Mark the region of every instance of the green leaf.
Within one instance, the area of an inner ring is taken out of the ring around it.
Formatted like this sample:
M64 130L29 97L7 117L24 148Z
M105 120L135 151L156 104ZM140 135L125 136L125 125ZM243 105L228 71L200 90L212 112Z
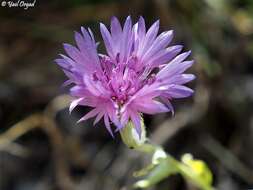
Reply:
M134 187L137 188L147 188L151 186L156 184L166 178L172 174L174 174L177 172L177 168L174 167L176 166L168 162L168 159L161 159L159 163L149 174L146 178L135 183Z

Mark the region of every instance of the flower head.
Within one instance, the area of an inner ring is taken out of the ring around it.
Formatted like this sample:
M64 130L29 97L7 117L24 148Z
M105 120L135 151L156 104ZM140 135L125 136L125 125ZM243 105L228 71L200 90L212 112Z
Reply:
M64 48L68 56L62 55L56 61L62 68L69 79L64 83L73 85L70 89L70 95L75 98L70 105L70 112L78 105L88 106L94 108L78 121L83 121L95 116L94 125L103 118L107 130L113 135L110 124L111 122L115 124L117 130L120 130L131 120L138 134L141 135L141 114L153 114L165 112L173 112L173 108L170 101L175 98L183 98L192 95L193 90L183 85L196 77L191 74L184 74L184 71L193 65L193 61L184 61L189 56L190 51L179 54L182 49L182 45L177 45L169 46L173 36L173 31L166 31L158 35L159 25L159 21L157 21L148 29L146 29L143 17L140 17L137 23L133 25L130 17L128 16L122 28L116 16L111 19L110 32L104 24L100 23L100 29L107 53L105 54L98 54L97 47L98 46L90 29L81 28L81 33L75 32L75 39L77 47L68 44L64 44Z

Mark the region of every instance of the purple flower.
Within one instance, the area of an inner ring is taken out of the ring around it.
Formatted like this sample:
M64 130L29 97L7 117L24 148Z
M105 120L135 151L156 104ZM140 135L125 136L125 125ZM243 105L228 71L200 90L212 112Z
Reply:
M94 108L78 121L83 121L96 116L94 125L103 118L106 128L113 137L113 133L111 129L110 122L114 123L118 131L127 124L130 119L133 123L139 135L141 134L141 114L153 114L165 112L173 112L173 108L170 101L175 98L184 98L192 95L193 90L183 85L196 77L191 74L184 74L185 70L192 66L193 61L184 61L190 55L190 51L179 54L182 49L182 45L169 46L173 36L173 31L166 31L158 35L159 25L159 21L156 21L147 31L143 17L140 17L138 22L133 25L130 17L127 18L122 29L117 17L111 19L110 33L104 24L100 23L100 29L106 49L107 54L98 54L97 49L98 43L96 43L93 34L90 29L81 28L81 33L75 32L76 47L68 44L64 44L64 48L68 56L62 55L60 59L56 59L56 63L60 65L69 79L64 84L74 84L70 89L70 95L75 98L70 105L70 112L78 105L88 106Z

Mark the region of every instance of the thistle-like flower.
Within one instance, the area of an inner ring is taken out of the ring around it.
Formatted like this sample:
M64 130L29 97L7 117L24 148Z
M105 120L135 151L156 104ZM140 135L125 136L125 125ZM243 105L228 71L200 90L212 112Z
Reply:
M75 39L77 47L68 44L64 44L64 48L68 56L62 55L60 59L56 59L56 63L60 65L69 79L64 83L73 85L70 89L70 95L75 98L70 105L70 112L78 105L88 106L94 108L78 121L83 121L96 116L94 125L103 118L106 128L113 137L113 133L110 123L112 122L117 127L116 131L121 130L130 120L133 124L138 134L141 135L141 114L153 114L165 112L173 112L173 108L170 101L175 98L183 98L192 95L193 90L183 85L196 77L192 74L184 74L184 71L193 65L193 61L184 61L189 56L190 51L179 54L182 49L182 45L177 45L169 46L173 36L173 31L167 31L158 35L159 25L159 21L156 21L147 31L143 17L140 17L137 23L133 25L130 17L127 18L122 29L117 17L111 18L110 33L104 24L100 23L100 29L107 53L105 54L98 54L97 49L98 43L96 43L93 34L90 29L81 28L81 33L75 32Z

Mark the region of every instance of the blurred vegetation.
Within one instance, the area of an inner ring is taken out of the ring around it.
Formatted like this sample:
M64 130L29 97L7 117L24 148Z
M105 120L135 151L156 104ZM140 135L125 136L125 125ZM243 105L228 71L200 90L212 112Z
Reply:
M60 96L68 91L60 87L65 78L62 72L53 62L59 53L63 53L62 42L68 42L73 43L73 31L80 30L80 26L91 27L95 34L97 40L101 41L98 27L100 22L109 23L111 16L116 15L123 21L129 14L136 22L139 15L143 15L149 27L155 20L160 19L161 23L161 31L171 29L175 31L174 44L183 44L186 50L192 49L192 57L196 62L191 71L197 75L197 79L191 84L196 91L195 96L190 100L173 101L176 111L175 117L168 114L161 114L153 117L145 116L145 121L151 140L164 146L167 152L178 158L188 152L192 154L194 158L204 160L211 169L214 176L213 184L217 189L226 190L237 190L253 188L253 78L253 0L141 0L119 1L107 0L37 1L35 6L26 10L19 8L0 7L0 119L1 123L0 132L0 190L74 190L85 189L90 190L103 189L128 190L135 181L132 175L133 171L141 167L146 158L122 145L119 134L114 141L107 133L101 122L97 127L92 127L92 120L80 124L76 124L77 119L89 110L83 107L79 107L69 116L67 107L69 100L69 96ZM177 174L153 187L154 190L169 189L195 190L194 187ZM99 49L104 52L104 47L100 44Z

